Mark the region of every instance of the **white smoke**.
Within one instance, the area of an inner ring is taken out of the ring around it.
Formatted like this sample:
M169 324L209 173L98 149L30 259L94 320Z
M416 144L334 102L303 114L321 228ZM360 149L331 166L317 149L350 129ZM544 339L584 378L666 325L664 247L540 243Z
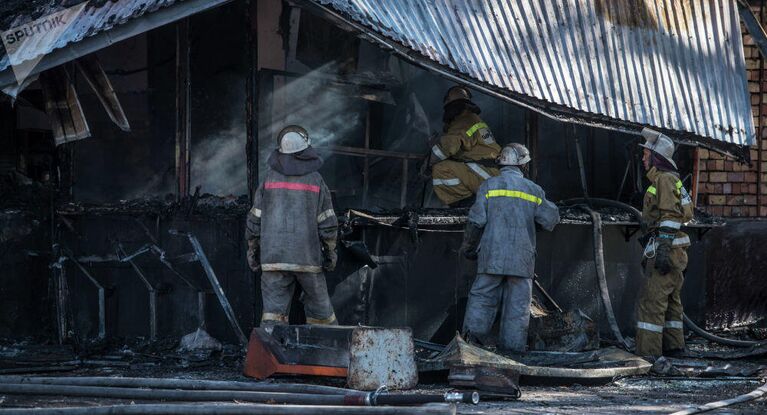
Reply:
M247 194L247 159L245 149L246 131L241 119L235 116L228 128L206 138L195 144L192 150L191 171L192 187L201 186L201 193L209 193L222 196Z
M299 125L305 128L311 137L313 146L318 147L329 145L349 136L354 130L360 127L367 104L359 98L354 96L356 87L343 85L334 82L339 64L329 63L299 78L290 79L283 85L275 88L274 92L267 97L267 101L272 109L271 122L262 127L259 137L259 145L262 151L270 151L277 147L276 134L284 127L291 124Z

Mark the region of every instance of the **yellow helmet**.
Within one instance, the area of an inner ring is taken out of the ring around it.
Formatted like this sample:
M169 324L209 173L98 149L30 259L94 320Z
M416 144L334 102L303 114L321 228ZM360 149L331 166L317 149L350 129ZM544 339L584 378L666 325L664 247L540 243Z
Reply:
M445 106L452 102L462 100L471 101L472 95L469 89L459 85L457 85L450 88L446 93L443 100L443 106Z

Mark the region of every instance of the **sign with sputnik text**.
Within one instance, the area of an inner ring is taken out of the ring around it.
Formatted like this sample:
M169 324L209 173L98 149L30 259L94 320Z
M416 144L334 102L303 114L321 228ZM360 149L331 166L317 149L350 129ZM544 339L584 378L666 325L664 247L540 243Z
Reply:
M47 15L27 23L2 32L1 36L13 71L18 84L22 84L44 56L56 48L56 44L86 7L89 2L84 2L52 14Z

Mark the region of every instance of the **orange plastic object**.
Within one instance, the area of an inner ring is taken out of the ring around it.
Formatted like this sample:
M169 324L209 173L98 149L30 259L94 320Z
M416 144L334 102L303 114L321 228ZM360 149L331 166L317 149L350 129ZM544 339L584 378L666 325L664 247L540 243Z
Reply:
M270 348L269 345L265 343L254 329L251 333L244 366L244 375L258 379L264 379L276 374L289 374L340 377L347 377L348 371L348 367L340 367L309 365L280 363Z

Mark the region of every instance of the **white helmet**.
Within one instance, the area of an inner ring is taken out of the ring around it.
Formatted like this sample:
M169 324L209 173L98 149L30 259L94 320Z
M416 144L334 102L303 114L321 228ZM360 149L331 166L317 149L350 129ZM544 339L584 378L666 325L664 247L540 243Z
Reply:
M531 161L530 152L524 145L517 143L510 143L503 148L497 159L497 164L504 166L521 166Z
M672 158L675 151L674 143L668 136L652 129L646 127L642 129L641 134L645 139L645 143L640 144L640 146L648 149L660 155L672 164L676 168L676 164Z
M309 147L311 143L307 131L302 127L295 125L291 125L282 129L277 136L277 140L279 144L279 152L285 154L293 154L304 150Z

